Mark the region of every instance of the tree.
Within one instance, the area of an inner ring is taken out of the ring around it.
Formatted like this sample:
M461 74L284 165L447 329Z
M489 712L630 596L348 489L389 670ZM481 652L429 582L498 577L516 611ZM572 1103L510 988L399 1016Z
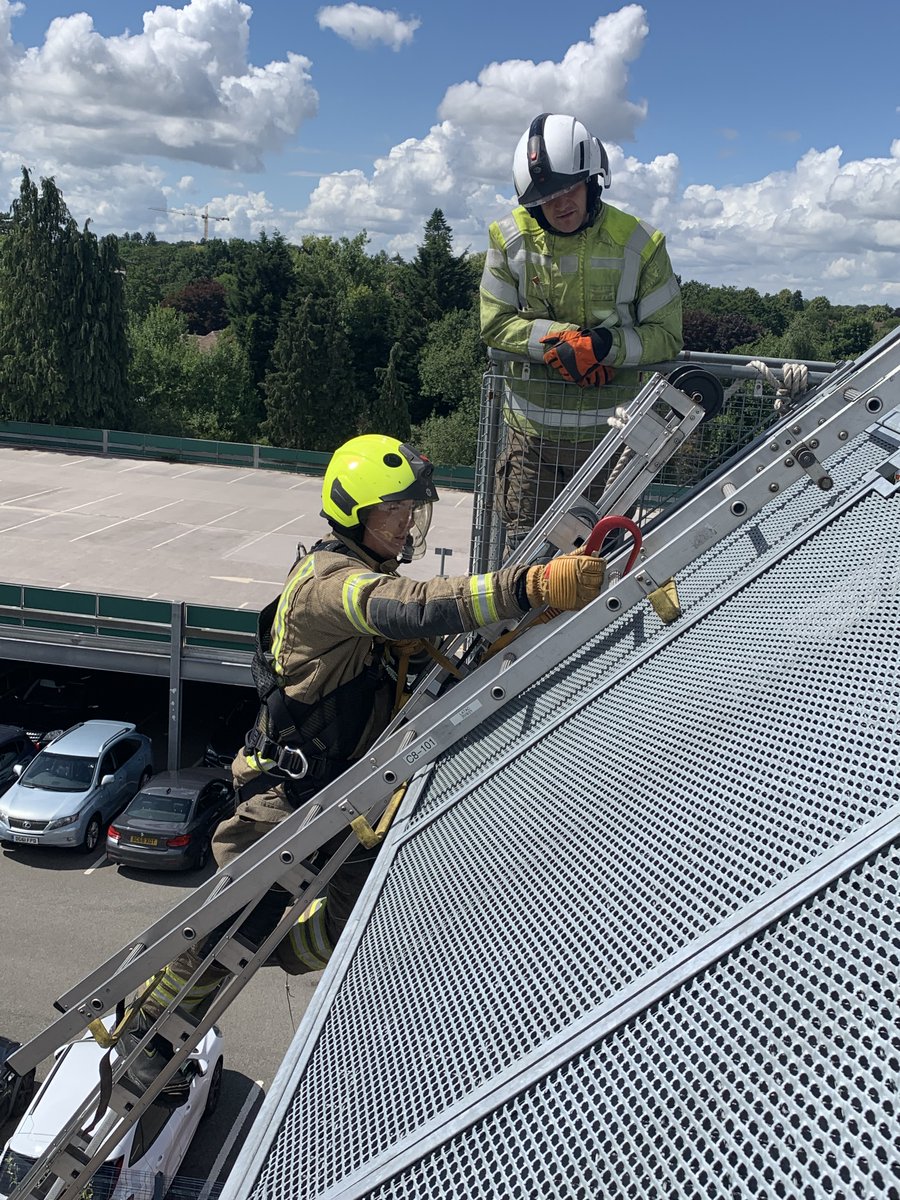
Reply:
M404 442L410 437L410 420L404 385L398 374L397 365L400 354L400 343L395 343L390 352L387 367L375 370L379 385L376 401L365 409L359 425L359 433L378 433L392 436Z
M185 317L171 307L155 306L145 317L132 319L128 328L132 352L131 378L134 401L131 413L131 428L144 432L180 436L251 442L258 439L257 391L252 384L245 354L229 329L224 331L211 352L201 351L188 334Z
M131 349L131 386L134 399L131 414L131 427L138 431L180 436L184 435L184 414L194 406L194 387L192 349L187 339L185 318L174 309L156 306L143 317L129 321L128 333Z
M205 277L193 281L177 292L165 298L162 302L164 307L171 307L185 316L188 332L200 335L223 329L228 324L226 298L224 286L216 280Z
M481 339L478 315L473 307L466 310L454 310L430 325L420 357L419 368L422 395L430 399L440 412L447 413L467 405L467 401L480 396L483 376L487 365L486 351Z
M836 360L850 360L855 358L873 344L876 339L874 322L866 316L847 316L833 327L830 337L830 356Z
M104 426L120 424L126 406L128 352L123 286L117 239L111 235L98 240L86 224L82 231L74 222L53 179L42 179L39 189L24 167L19 197L15 200L0 248L0 394L5 415L19 419Z
M294 271L290 252L282 235L276 232L271 238L264 231L256 243L241 243L238 251L233 290L228 297L229 315L237 337L246 352L254 384L261 384L266 374L277 336L282 307L294 284Z
M343 321L335 318L332 298L324 289L303 294L298 287L289 301L279 326L278 335L271 357L271 365L263 384L267 416L263 426L264 434L272 444L309 450L330 451L356 433L360 414L358 400L353 385L349 345Z
M411 263L397 263L395 279L398 295L398 314L402 333L403 355L398 365L398 371L408 391L411 416L414 421L420 421L429 415L432 406L420 391L419 360L430 325L452 311L471 309L477 297L477 281L465 256L455 256L452 251L452 231L440 209L435 209L425 226L423 241Z
M422 321L427 324L438 319L451 310L469 308L473 291L471 273L464 256L455 256L452 251L452 230L440 209L435 209L425 225L423 241L409 267L411 285L409 297Z

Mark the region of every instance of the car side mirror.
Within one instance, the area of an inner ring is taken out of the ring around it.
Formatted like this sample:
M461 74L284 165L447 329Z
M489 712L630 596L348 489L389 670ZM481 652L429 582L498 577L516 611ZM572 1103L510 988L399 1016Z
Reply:
M99 786L103 787L114 782L115 776L112 774L106 774L100 778Z
M17 777L21 775L24 769L23 764L15 763L12 768L13 774Z

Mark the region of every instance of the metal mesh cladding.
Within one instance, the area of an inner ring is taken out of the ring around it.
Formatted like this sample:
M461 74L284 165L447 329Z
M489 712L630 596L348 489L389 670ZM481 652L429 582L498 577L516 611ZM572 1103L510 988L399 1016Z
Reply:
M525 730L533 734L549 721L557 720L566 706L670 634L647 604L630 611L536 683L491 716L436 763L428 793L419 804L413 821L421 820L468 779L518 742ZM826 461L835 486L829 493L821 491L806 480L798 481L777 500L768 503L761 513L723 539L677 575L682 611L687 615L724 592L753 565L774 559L787 542L818 516L832 510L865 473L883 461L887 451L864 434Z
M540 1197L579 1200L638 1200L712 1198L846 1198L895 1200L900 1193L900 1038L897 1027L900 967L900 848L894 845L688 984L531 1086L367 1196L367 1200L444 1200L448 1197L518 1200Z
M361 1174L430 1122L437 1128L470 1105L479 1088L488 1088L629 985L898 801L896 763L900 746L900 677L885 666L900 659L900 501L869 494L606 690L590 694L537 740L524 740L516 752L401 840L354 954L323 1022L253 1195L315 1197L353 1173ZM598 1129L613 1116L595 1087L583 1117ZM786 1067L775 1048L759 1069L771 1080ZM792 1011L805 1010L804 992L785 976ZM650 1100L643 1101L645 1146L655 1145ZM647 1159L650 1176L667 1149L664 1139ZM824 943L821 953L836 960L842 955Z

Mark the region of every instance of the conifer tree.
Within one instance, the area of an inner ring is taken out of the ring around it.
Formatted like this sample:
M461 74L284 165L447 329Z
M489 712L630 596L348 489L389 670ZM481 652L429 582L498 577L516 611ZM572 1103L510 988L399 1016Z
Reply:
M24 167L19 197L14 201L0 245L0 403L4 415L16 419L97 426L120 425L126 408L128 349L122 276L115 237L96 238L87 225L80 231L70 214L53 179L42 179L38 188Z
M298 288L290 299L281 320L269 370L263 384L267 415L263 430L270 443L294 448L329 452L356 433L360 414L353 381L349 342L343 322L335 316L333 298L317 289L302 293Z
M386 367L375 370L379 385L377 394L373 402L367 409L361 421L359 432L383 434L405 441L410 437L410 418L405 386L398 373L397 366L401 350L399 343L395 343L391 349Z

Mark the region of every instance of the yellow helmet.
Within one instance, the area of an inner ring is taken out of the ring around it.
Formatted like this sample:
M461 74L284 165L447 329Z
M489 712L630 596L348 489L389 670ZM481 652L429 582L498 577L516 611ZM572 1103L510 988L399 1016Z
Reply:
M352 533L364 524L364 511L372 506L394 501L411 500L417 503L409 553L404 558L417 557L424 552L424 538L430 523L431 505L439 499L433 480L433 466L428 460L395 438L383 435L369 434L354 438L339 447L329 461L323 481L321 514L334 528Z

